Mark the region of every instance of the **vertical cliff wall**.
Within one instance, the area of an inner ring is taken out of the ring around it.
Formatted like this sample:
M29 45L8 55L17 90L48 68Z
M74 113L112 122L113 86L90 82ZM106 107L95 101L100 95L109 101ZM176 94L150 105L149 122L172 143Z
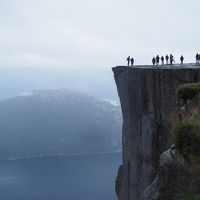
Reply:
M141 66L128 67L122 66L114 67L113 70L118 92L120 98L123 116L123 131L122 135L123 155L123 164L119 169L118 176L116 180L116 190L119 200L136 200L140 199L141 194L146 187L148 185L152 182L158 172L159 164L159 157L165 150L169 148L173 141L172 129L174 124L178 121L176 93L176 86L181 83L190 82L195 82L200 81L200 69L194 65L183 65L181 66L167 66L163 67Z

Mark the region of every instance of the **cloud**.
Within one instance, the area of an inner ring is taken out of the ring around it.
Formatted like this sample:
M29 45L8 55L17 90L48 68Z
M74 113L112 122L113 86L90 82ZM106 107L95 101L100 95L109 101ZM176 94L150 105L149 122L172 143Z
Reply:
M167 2L163 0L114 0L56 0L1 0L0 5L0 67L36 67L97 68L104 68L111 67L118 64L124 64L128 55L134 56L137 64L150 63L152 56L156 54L174 53L177 58L181 54L185 54L186 60L193 61L194 54L199 51L198 46L200 41L199 36L198 15L200 4L199 0L193 0L189 1L183 0L168 0Z

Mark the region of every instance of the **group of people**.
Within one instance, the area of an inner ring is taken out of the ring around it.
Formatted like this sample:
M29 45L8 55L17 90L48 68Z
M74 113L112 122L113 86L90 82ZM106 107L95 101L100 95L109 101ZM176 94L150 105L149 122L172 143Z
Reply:
M161 59L161 64L164 65L164 61L166 60L166 64L169 64L169 61L172 66L173 62L175 63L175 60L173 55L171 53L169 57L168 55L168 53L165 57L164 59L164 56L161 56L161 58L158 54L157 56L152 58L152 64L155 65L159 65ZM181 55L180 59L181 63L182 65L184 60L184 59L185 58Z
M153 66L155 65L159 65L161 60L161 65L167 64L171 64L171 66L174 62L175 64L175 60L173 55L172 54L168 55L168 53L165 57L163 56L160 57L158 54L157 56L152 58L152 62ZM134 61L135 61L133 57L132 58L129 56L128 55L127 62L128 62L128 66L131 65L133 66L134 65ZM196 63L200 63L200 55L198 52L196 55ZM184 58L182 54L180 57L180 61L182 65L183 64Z
M132 59L129 55L127 59L128 65L129 67L130 63L133 67L134 63L134 58L132 56Z
M196 63L200 63L200 54L197 53L196 56Z

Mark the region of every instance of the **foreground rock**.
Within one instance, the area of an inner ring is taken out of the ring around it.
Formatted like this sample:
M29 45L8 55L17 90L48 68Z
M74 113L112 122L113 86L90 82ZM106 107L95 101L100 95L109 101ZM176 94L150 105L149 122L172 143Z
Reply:
M197 194L200 192L199 183L198 177L193 173L194 171L192 170L193 166L190 166L185 160L178 152L177 150L173 149L169 149L161 155L160 160L160 166L158 174L152 184L148 186L145 190L142 195L141 200L179 200L183 199L189 194Z

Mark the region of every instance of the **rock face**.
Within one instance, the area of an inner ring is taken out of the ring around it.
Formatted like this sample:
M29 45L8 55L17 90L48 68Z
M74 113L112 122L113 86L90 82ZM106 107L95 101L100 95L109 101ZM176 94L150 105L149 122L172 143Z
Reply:
M175 148L171 148L160 155L160 164L158 174L154 180L144 191L141 196L141 200L182 200L190 194L191 195L198 195L199 197L200 189L200 173L198 167L198 165L189 164L178 152Z
M119 200L135 200L140 199L141 195L144 190L155 178L158 172L159 166L159 159L161 154L170 147L173 142L173 137L172 132L173 126L179 119L177 110L176 87L180 83L200 81L200 68L194 65L168 66L159 67L145 66L136 66L132 67L118 66L113 68L113 70L121 103L123 118L122 142L123 148L123 163L119 170L118 176L116 180L116 190Z
M188 191L189 194L189 189L191 182L191 177L190 173L189 166L182 156L174 149L169 149L161 155L160 160L160 166L158 174L152 184L147 187L144 191L142 195L141 200L161 200L184 199L184 192Z

